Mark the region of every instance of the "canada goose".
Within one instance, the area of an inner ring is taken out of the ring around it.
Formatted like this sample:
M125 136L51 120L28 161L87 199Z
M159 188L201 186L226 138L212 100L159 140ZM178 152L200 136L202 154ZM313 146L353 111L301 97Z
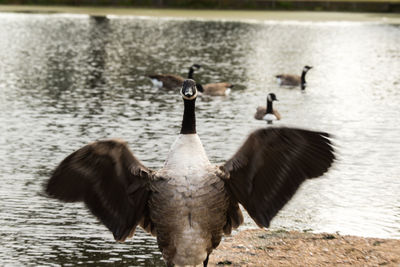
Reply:
M198 91L205 95L216 96L224 96L229 94L234 85L230 83L222 82L218 82L220 83L211 83L203 85L199 84L196 84ZM191 69L190 73L189 71L188 79L193 79L194 69ZM202 66L198 65L197 64L198 68L197 67L196 70L200 68Z
M254 114L255 119L259 120L263 120L267 121L268 124L273 124L271 123L275 120L279 120L282 118L277 110L273 108L273 101L278 101L275 94L274 93L270 93L267 97L267 105L265 106L261 106L257 107L255 115Z
M276 75L275 77L277 78L279 85L293 86L297 86L301 85L301 89L304 90L306 86L305 76L308 71L313 67L307 65L303 67L303 68L301 76L289 74L284 74Z
M322 175L331 165L335 157L332 145L327 133L290 128L267 128L254 131L232 158L222 165L217 166L210 163L196 131L195 108L197 89L193 80L185 80L180 91L184 102L184 110L181 131L171 148L163 167L157 171L151 170L143 165L133 154L124 141L120 140L97 141L81 148L64 159L54 171L45 188L48 195L66 202L83 201L89 209L113 234L116 241L123 241L134 234L135 228L139 225L144 229L157 237L158 245L167 266L200 265L207 266L209 254L219 245L223 234L229 234L243 222L243 217L239 206L240 202L259 227L268 227L272 219L291 197L304 180Z
M154 86L157 87L161 88L162 87L166 89L176 89L181 87L185 79L182 77L178 75L170 74L151 74L153 75L148 75L148 76L151 80ZM194 64L189 68L188 77L188 78L192 78L193 76L194 70L200 68L200 65L196 64Z

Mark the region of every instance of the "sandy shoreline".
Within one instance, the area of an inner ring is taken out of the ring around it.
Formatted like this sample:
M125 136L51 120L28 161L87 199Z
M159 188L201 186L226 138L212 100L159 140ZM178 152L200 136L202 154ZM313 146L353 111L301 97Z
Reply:
M158 17L164 17L186 19L216 19L223 20L246 21L250 20L257 21L311 21L316 22L339 21L366 22L376 22L394 24L400 24L400 14L388 13L361 13L339 12L319 12L297 11L251 11L229 10L196 10L174 9L160 9L138 8L129 8L89 7L54 6L4 5L0 5L0 12L44 13L56 13L79 14L85 14L97 16L113 15L118 16L135 16Z
M304 233L292 231L269 231L261 229L240 231L237 235L225 238L217 249L210 255L210 266L325 266L400 266L400 240L394 239L367 238L334 234L322 234Z

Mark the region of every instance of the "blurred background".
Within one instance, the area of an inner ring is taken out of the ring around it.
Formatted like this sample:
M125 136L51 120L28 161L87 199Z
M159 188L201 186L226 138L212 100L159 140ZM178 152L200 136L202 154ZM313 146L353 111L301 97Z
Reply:
M374 12L400 12L400 0L335 0L331 1L321 0L0 0L0 4L15 5L23 5L78 6L135 7L170 8L208 9L229 9L252 10L298 10L329 11L354 11L359 12L363 11Z
M43 196L42 186L58 163L70 153L91 141L106 138L121 138L127 141L135 155L147 166L154 169L161 168L170 147L180 130L183 108L180 92L155 88L146 75L152 73L172 73L186 77L189 68L194 62L202 66L193 76L200 83L229 82L235 85L229 96L200 96L196 103L197 130L211 162L219 164L230 158L251 131L267 125L253 118L257 106L265 105L267 93L274 92L280 101L273 103L283 117L273 125L307 128L332 133L339 157L333 168L321 178L306 182L273 221L271 228L304 231L338 233L372 237L400 238L400 74L400 19L397 1L161 1L117 1L96 1L0 1L0 55L0 261L0 265L65 266L85 265L98 266L113 264L139 266L161 266L162 260L155 239L138 229L135 237L122 244L116 243L111 233L92 216L81 203L65 204ZM307 75L307 89L279 87L273 76L282 73L300 74L304 65L314 66ZM239 229L256 228L255 224L246 216L246 223ZM303 10L322 10L335 12L307 11ZM163 9L177 7L191 9ZM358 11L353 13L337 11Z

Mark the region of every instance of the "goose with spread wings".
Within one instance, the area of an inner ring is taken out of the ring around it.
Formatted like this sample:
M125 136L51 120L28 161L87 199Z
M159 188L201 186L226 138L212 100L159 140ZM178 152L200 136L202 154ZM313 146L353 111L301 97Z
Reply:
M197 92L196 83L192 80L185 80L181 89L184 106L184 110L181 131L171 148L163 167L157 171L149 169L138 160L123 140L111 140L97 141L81 148L64 159L55 170L44 187L48 195L65 202L83 201L87 207L113 234L116 241L123 241L134 234L135 228L139 226L156 237L158 245L167 266L203 265L207 266L209 255L219 244L223 235L229 233L243 223L243 216L238 204L241 204L259 227L268 227L272 219L294 194L303 181L320 176L326 172L334 160L334 151L328 133L291 128L265 128L254 131L234 155L223 164L218 166L210 163L196 130L195 107Z

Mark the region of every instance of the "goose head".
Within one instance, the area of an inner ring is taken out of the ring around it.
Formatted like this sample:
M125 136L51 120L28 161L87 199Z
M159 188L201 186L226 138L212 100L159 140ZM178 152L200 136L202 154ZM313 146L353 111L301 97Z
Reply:
M307 72L314 67L306 65L303 67L303 72Z
M195 81L191 79L188 79L184 81L180 92L183 99L186 100L192 100L196 99L198 91L196 86L196 82Z
M301 89L304 90L305 90L307 83L306 85L305 77L306 73L312 68L314 67L306 65L303 68L303 69L301 77Z
M195 70L197 70L201 68L201 65L197 64L194 64L190 67L193 68Z
M188 75L188 79L193 79L193 75L195 70L197 70L201 68L201 65L197 64L193 64L189 69Z
M201 68L201 65L197 64L193 64L190 68L189 70L188 79L193 79L193 75L195 70L197 70ZM196 86L199 92L204 92L203 86L202 85L197 83Z
M271 93L267 95L267 102L280 101L275 97L277 96L273 93Z

